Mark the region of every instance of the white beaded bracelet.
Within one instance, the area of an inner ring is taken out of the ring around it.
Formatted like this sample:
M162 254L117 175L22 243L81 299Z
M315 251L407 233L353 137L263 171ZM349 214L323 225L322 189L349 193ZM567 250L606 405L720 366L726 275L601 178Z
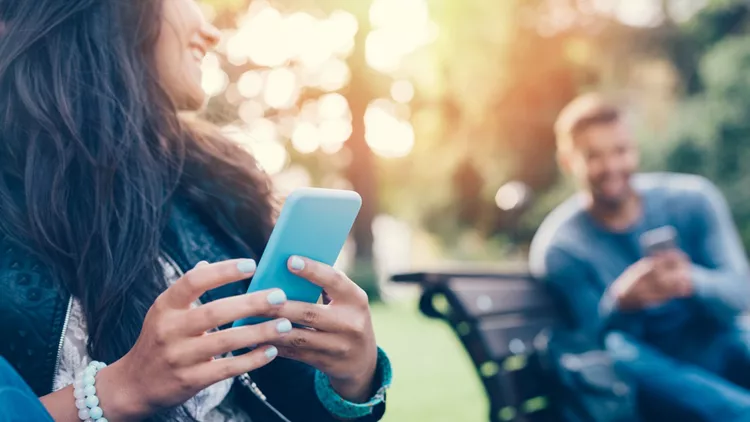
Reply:
M108 365L98 361L92 361L84 370L77 375L74 384L74 390L75 404L78 411L78 416L82 421L87 422L97 421L98 422L109 422L103 415L103 411L99 405L99 399L96 394L95 379L96 374Z

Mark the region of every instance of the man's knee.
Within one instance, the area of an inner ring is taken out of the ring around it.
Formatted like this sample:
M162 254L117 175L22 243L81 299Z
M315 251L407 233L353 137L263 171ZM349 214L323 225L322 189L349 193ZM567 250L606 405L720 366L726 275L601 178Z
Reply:
M605 337L604 343L606 348L613 360L617 363L625 363L634 361L640 357L639 348L623 334L619 332L610 332Z

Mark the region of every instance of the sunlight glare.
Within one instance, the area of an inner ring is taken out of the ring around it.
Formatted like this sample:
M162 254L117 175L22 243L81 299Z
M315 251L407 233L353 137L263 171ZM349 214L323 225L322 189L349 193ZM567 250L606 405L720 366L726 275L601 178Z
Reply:
M242 48L247 52L247 56L255 63L262 66L272 67L282 65L289 59L286 39L286 35L283 30L283 19L281 13L276 9L272 7L266 7L255 15L248 19L246 23L241 27L237 35L244 43L237 43L236 48Z
M409 103L413 98L415 93L414 88L411 82L407 80L398 80L393 82L390 92L393 99L398 102L404 104Z
M631 0L614 2L611 0L594 0L594 6L596 10L612 15L624 24L639 27L651 27L659 25L663 21L665 17L662 12L660 3L652 0Z
M302 12L295 12L284 19L283 24L284 32L288 40L289 47L289 54L290 58L297 58L303 55L310 45L310 41L317 28L317 19L308 13Z
M307 154L315 152L320 146L320 134L318 129L313 123L303 121L298 123L291 138L294 149L303 154Z
M277 68L270 71L267 76L264 94L264 101L270 106L277 109L287 108L296 102L299 92L296 75L289 68Z
M260 72L251 70L246 72L241 75L237 83L240 94L246 98L252 98L258 96L261 92L263 88L263 77Z
M263 169L270 174L275 174L281 171L287 164L289 157L285 149L276 139L276 131L273 123L266 119L256 119L250 128L245 126L241 127L234 125L227 125L222 128L223 134L250 152L255 158Z
M346 118L351 120L351 113L347 99L342 95L338 93L330 93L319 97L317 113L321 119L331 119Z
M403 157L409 154L413 148L415 139L414 131L410 122L401 120L397 118L380 104L385 104L381 101L377 103L374 102L369 105L365 114L366 138L367 143L376 154L387 158L396 158Z
M399 46L401 41L399 37L400 34L396 31L381 28L374 30L368 34L366 42L366 62L374 69L384 73L389 73L398 69L402 59L402 51L403 45Z
M284 197L289 195L293 191L300 188L312 186L312 178L308 170L304 167L300 165L292 165L273 176L273 186L277 193Z
M398 69L404 57L421 47L430 43L437 38L437 26L430 20L426 0L375 0L372 4L370 10L370 20L375 29L368 35L366 43L366 60L372 68L384 73L390 73Z
M306 68L313 71L317 70L320 66L333 56L333 49L328 40L325 31L324 23L318 20L314 24L312 32L302 40L300 52L297 58L302 65Z
M517 181L511 181L502 186L497 192L495 198L496 205L503 211L510 211L517 208L525 203L529 195L528 188L524 183Z
M260 118L264 116L264 109L261 103L257 101L253 100L247 100L242 103L239 108L238 113L241 120L246 123L252 123L256 119Z
M251 151L261 167L268 173L272 175L277 173L284 169L288 162L289 158L288 154L285 148L277 142L269 141L267 142L257 142L252 144L250 148Z
M358 29L358 25L354 16L345 11L337 10L332 13L328 18L320 22L320 30L325 44L329 46L331 54L346 54L350 53L353 47L353 39Z
M202 72L202 87L207 96L213 97L223 92L229 83L229 78L228 76L221 67L220 61L217 55L213 53L208 53L204 59L201 66Z
M319 127L321 143L322 146L339 145L343 145L350 137L352 133L352 127L350 121L343 119L336 119L334 120L327 120L322 122Z
M338 58L332 58L324 63L320 71L316 85L326 91L337 91L348 85L351 77L351 73L348 65L342 60Z

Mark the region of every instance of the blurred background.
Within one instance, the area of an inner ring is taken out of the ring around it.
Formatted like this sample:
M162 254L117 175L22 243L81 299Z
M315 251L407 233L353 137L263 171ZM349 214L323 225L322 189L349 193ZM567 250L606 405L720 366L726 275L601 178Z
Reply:
M392 356L396 372L385 421L486 421L487 402L469 359L446 325L421 318L416 309L416 292L387 284L388 275L411 269L464 265L523 266L528 244L543 216L572 192L573 187L559 175L554 158L553 122L560 109L577 94L594 88L616 94L627 102L643 148L644 169L699 173L716 182L728 197L746 245L750 247L750 164L750 90L750 6L747 0L200 0L206 13L225 34L219 49L205 58L203 87L212 96L204 117L221 125L231 137L249 149L274 179L281 194L303 186L355 189L363 196L364 206L341 264L370 293L379 341Z

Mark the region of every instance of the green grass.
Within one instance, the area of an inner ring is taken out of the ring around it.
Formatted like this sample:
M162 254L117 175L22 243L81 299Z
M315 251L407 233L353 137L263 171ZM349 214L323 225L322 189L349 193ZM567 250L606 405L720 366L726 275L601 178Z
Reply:
M482 422L487 420L488 406L484 391L469 358L459 341L447 325L441 321L428 319L420 314L414 301L401 303L373 305L372 311L378 343L389 354L394 370L394 384L388 395L387 411L383 422Z

